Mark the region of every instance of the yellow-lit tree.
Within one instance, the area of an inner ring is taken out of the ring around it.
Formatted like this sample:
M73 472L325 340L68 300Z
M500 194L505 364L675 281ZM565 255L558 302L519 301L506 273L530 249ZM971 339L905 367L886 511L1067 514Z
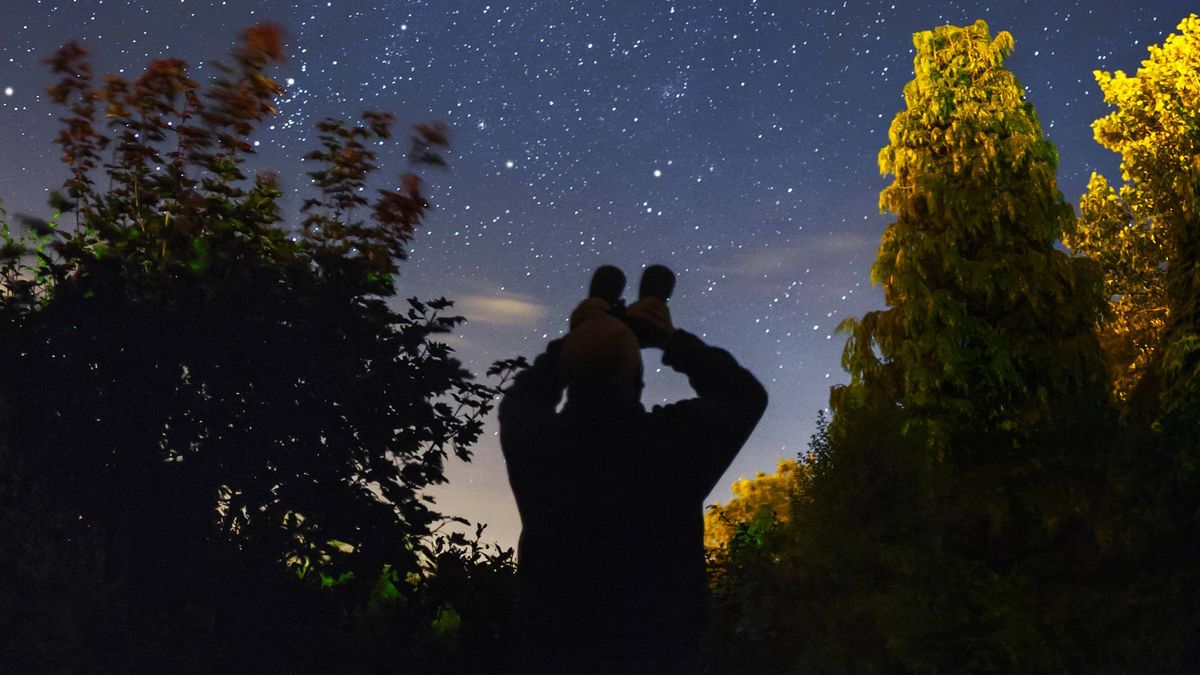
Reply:
M1193 672L1200 661L1200 566L1200 371L1200 188L1200 20L1193 16L1132 77L1100 75L1101 86L1118 111L1096 124L1097 139L1122 155L1125 186L1116 191L1099 175L1091 180L1079 227L1055 182L1057 156L1014 74L1003 65L1014 44L1008 33L991 34L986 24L946 26L914 35L914 79L904 88L906 107L894 117L879 167L896 178L881 194L881 206L896 217L885 230L872 275L883 287L887 308L845 323L850 335L843 359L852 381L832 392L833 419L802 466L786 519L765 518L768 503L765 477L740 486L748 499L721 508L750 525L734 531L716 578L714 672L1157 672ZM1118 421L1108 378L1144 412ZM1091 259L1063 254L1054 244L1061 238Z
M1200 600L1200 530L1196 516L1200 511L1200 16L1192 14L1160 45L1153 46L1135 74L1096 72L1096 79L1112 112L1094 123L1096 142L1120 155L1123 184L1116 191L1100 176L1094 176L1082 201L1080 226L1065 241L1102 264L1110 297L1110 312L1100 328L1112 366L1118 371L1117 392L1129 394L1127 455L1112 493L1118 496L1117 540L1129 541L1122 563L1127 571L1113 576L1126 580L1127 589L1113 596L1123 598L1132 612L1122 620L1129 664L1152 661L1160 672L1191 672L1200 659L1195 637L1200 631L1200 617L1193 609Z
M1120 400L1127 400L1154 362L1153 356L1163 336L1168 312L1165 294L1166 233L1164 224L1158 219L1141 217L1134 210L1133 186L1125 184L1118 193L1101 174L1093 173L1080 203L1081 214L1076 227L1064 233L1064 242L1075 251L1096 260L1104 268L1104 289L1111 305L1098 327L1099 338L1106 354L1115 393Z
M719 555L728 545L740 528L746 527L753 528L757 522L767 527L776 522L785 522L789 519L791 496L799 488L799 479L807 467L794 460L778 460L777 471L768 475L760 471L753 479L741 478L732 485L733 499L723 506L719 501L705 512L705 546L709 553Z
M880 193L879 208L895 216L883 232L871 279L882 286L886 308L843 322L849 336L842 360L852 382L831 392L830 453L813 467L812 501L794 515L811 542L804 565L821 569L818 579L841 578L828 601L839 624L825 639L842 650L828 655L851 672L1071 671L1082 667L1069 642L1090 633L1097 595L1072 592L1093 558L1091 523L1107 465L1103 429L1111 417L1104 359L1093 330L1104 306L1100 272L1092 261L1068 256L1054 247L1075 218L1056 182L1058 156L1021 84L1004 63L1015 47L1013 37L980 21L966 27L944 26L914 34L914 77L904 88L905 107L892 120L878 168L895 179Z
M1197 397L1196 377L1200 364L1200 232L1200 17L1194 14L1179 23L1179 33L1171 35L1161 46L1153 46L1135 76L1099 71L1094 72L1106 102L1117 109L1094 123L1096 142L1121 155L1124 184L1115 191L1102 176L1093 175L1080 206L1082 214L1076 228L1063 238L1070 247L1098 261L1104 268L1111 312L1101 325L1102 338L1116 376L1116 391L1125 398L1153 365L1160 365L1165 386L1176 392L1172 399ZM1156 358L1155 349L1166 347Z

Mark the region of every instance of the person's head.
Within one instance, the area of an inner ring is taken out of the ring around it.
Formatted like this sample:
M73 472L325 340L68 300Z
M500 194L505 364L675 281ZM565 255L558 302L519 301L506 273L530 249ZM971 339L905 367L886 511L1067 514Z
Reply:
M619 403L640 401L643 370L639 343L632 329L623 321L606 313L600 313L591 316L574 326L564 342L562 356L563 375L568 388L568 396Z

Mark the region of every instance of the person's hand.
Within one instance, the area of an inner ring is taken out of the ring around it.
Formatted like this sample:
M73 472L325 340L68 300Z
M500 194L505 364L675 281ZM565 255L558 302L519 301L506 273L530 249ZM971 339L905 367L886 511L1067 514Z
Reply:
M651 296L640 299L626 308L625 316L636 332L643 347L666 347L676 330L672 322L670 312L666 302L660 298Z
M569 325L571 330L588 320L594 317L608 314L611 309L611 304L601 298L595 297L590 297L581 302L572 313L569 320Z

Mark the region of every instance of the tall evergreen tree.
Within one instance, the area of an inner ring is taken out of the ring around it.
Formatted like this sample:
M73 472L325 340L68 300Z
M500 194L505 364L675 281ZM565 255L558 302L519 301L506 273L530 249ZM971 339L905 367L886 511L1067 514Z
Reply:
M852 383L832 392L832 464L839 465L839 447L853 447L864 417L896 420L912 454L892 480L915 483L915 489L897 492L917 501L892 504L927 519L910 527L924 535L881 563L935 602L911 604L919 630L896 625L891 653L910 667L964 668L1060 667L1061 642L1072 629L1062 617L1069 566L1084 563L1065 552L1090 540L1083 519L1092 506L1104 461L1092 448L1106 411L1108 385L1093 328L1101 307L1100 277L1089 260L1071 258L1053 247L1074 215L1055 184L1057 156L1019 82L1002 64L1014 47L1011 34L991 35L983 20L965 28L947 26L915 35L915 78L905 86L906 109L895 116L879 160L881 171L896 178L880 195L880 208L897 216L885 230L871 277L883 286L887 308L843 324L850 334L843 358ZM942 571L941 588L919 587L930 579L901 561L906 557Z
M1100 307L1094 272L1053 248L1074 215L1056 185L1057 151L1044 137L1034 109L1017 80L1002 64L1014 45L1006 31L992 38L984 21L967 28L948 27L916 34L915 78L904 87L907 109L896 115L889 131L890 144L879 153L880 170L896 178L880 195L880 209L898 216L885 230L871 279L883 286L888 309L845 323L850 335L844 362L854 381L844 393L854 398L866 386L894 385L897 401L911 410L937 446L946 450L966 421L977 434L1000 435L1015 442L1023 431L1056 417L1053 398L1092 386L1098 377L1091 325Z

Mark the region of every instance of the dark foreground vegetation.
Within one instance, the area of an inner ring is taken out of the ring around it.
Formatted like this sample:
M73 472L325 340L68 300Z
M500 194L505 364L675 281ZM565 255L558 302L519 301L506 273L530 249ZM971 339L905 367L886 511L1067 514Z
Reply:
M51 222L27 221L31 237L17 241L5 232L0 350L4 592L0 596L6 662L30 668L169 671L391 669L398 663L423 671L472 671L501 656L509 624L501 604L478 600L508 597L513 575L512 555L439 530L446 522L421 491L442 481L447 454L467 459L499 385L477 383L436 337L459 323L446 300L394 302L397 265L429 206L417 171L440 164L447 133L437 125L412 127L411 169L394 188L370 192L377 142L392 137L391 116L369 112L357 123L329 120L318 125L321 147L309 154L315 195L303 203L300 228L284 228L273 175L245 176L251 133L282 91L267 70L283 57L279 30L264 26L248 30L221 77L205 88L190 80L181 61L158 60L132 83L112 76L95 85L82 49L69 45L49 61L59 80L49 93L66 111L58 141L71 176L53 201L58 213Z
M59 81L49 91L65 112L59 143L69 174L48 222L26 217L19 237L0 213L0 658L12 671L504 672L510 668L515 565L512 554L453 533L422 490L441 481L449 454L467 460L500 386L521 360L497 363L483 383L467 373L437 336L459 323L447 300L397 302L397 268L429 207L419 174L440 164L447 131L437 125L412 126L409 170L394 187L372 191L378 141L392 138L393 120L383 113L320 124L312 193L295 223L281 214L282 195L271 173L246 176L253 132L281 92L269 68L283 57L279 30L264 25L247 31L218 80L201 87L177 60L155 60L138 80L93 79L82 49L69 45L49 61ZM1132 76L1096 74L1113 113L1095 123L1097 141L1121 155L1124 182L1118 189L1094 175L1077 217L1055 183L1057 157L1019 83L1002 65L1014 41L980 23L916 34L915 74L878 161L893 180L879 202L891 215L873 271L888 306L844 325L850 385L835 388L809 454L741 487L739 500L707 514L713 605L707 657L712 672L1196 672L1200 665L1200 293L1200 18L1192 15Z

